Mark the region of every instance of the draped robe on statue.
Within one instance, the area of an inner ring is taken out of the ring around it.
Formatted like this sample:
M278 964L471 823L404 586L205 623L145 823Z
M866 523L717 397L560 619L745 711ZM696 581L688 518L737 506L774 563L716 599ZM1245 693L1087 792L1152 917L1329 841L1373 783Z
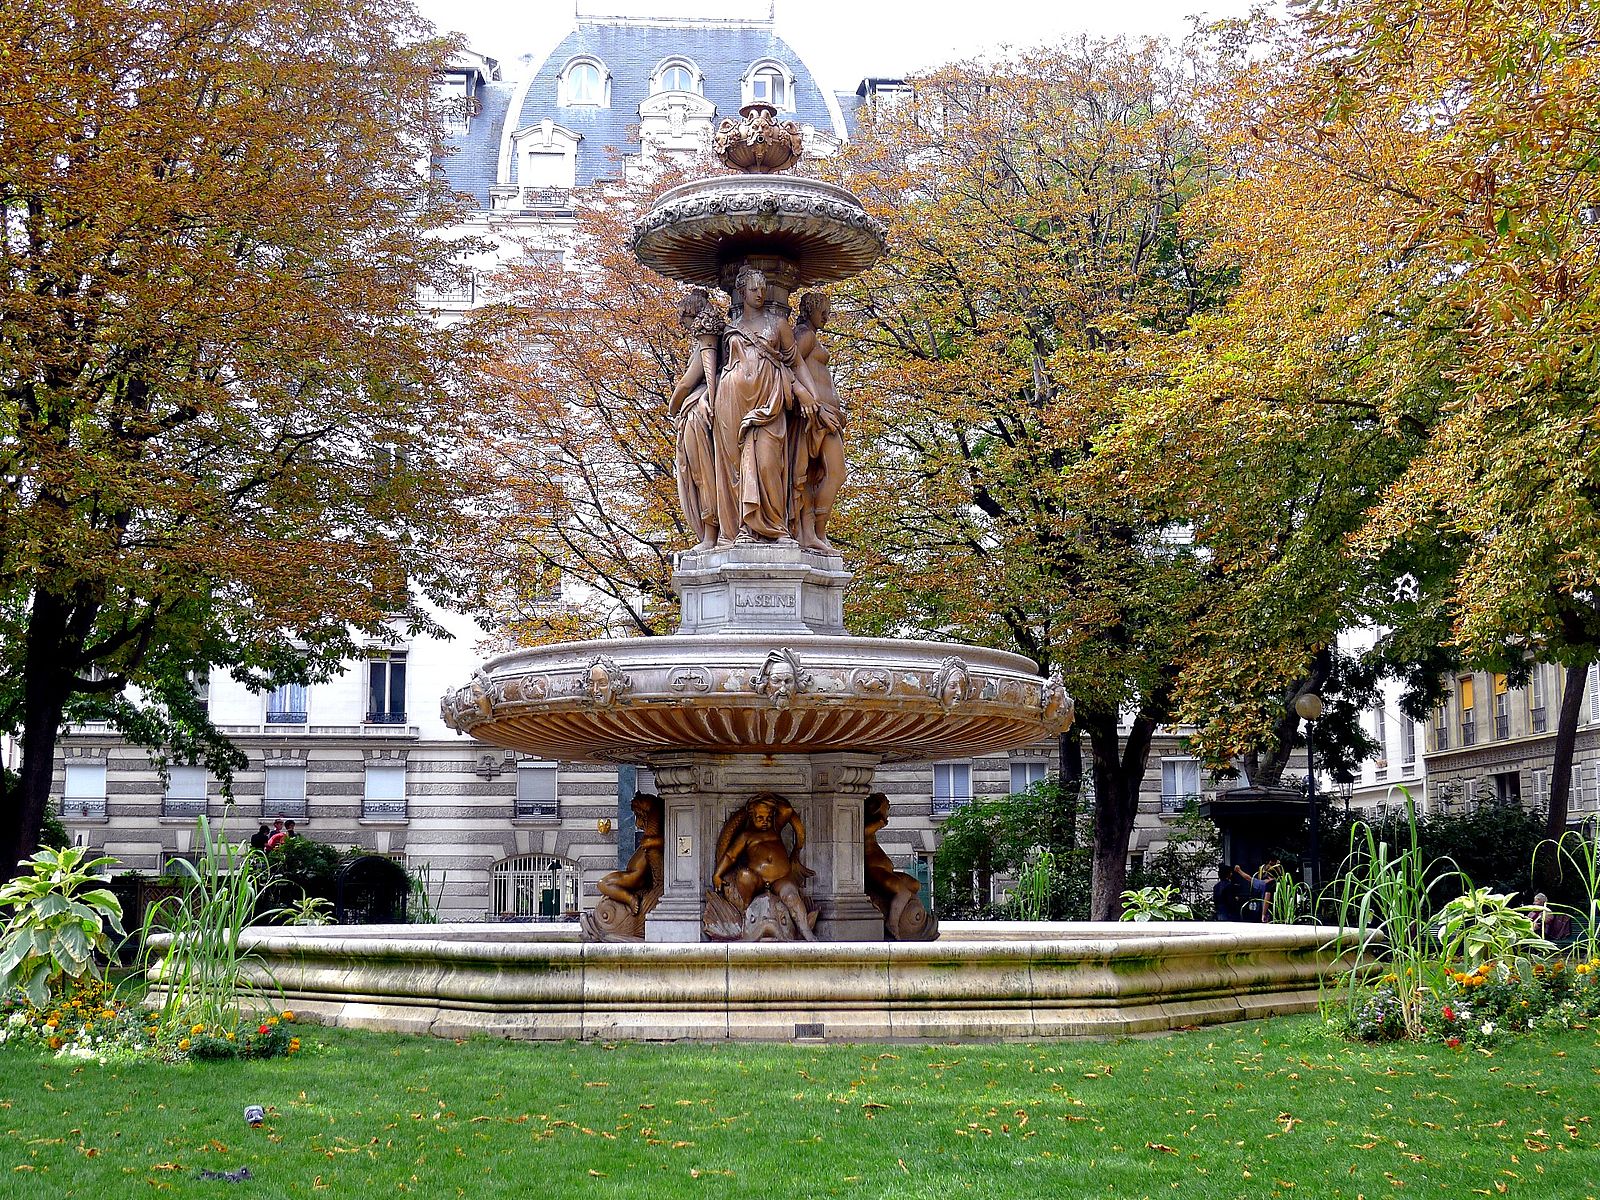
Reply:
M727 329L725 366L717 388L716 451L733 483L740 532L766 541L792 537L793 453L787 415L794 402L795 358L792 345L783 345L776 322L783 318L764 315L763 326L752 330L739 323Z

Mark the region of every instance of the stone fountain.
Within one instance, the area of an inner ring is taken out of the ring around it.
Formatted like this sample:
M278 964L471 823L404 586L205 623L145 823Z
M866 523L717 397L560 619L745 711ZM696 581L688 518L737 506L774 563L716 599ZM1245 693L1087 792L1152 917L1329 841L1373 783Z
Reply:
M875 768L882 762L964 757L1030 744L1068 727L1073 706L1060 685L1023 657L977 646L848 636L842 613L850 571L826 534L843 477L845 421L822 338L830 308L821 286L860 274L885 252L885 231L847 190L819 181L776 174L800 156L800 132L759 103L721 125L715 145L734 173L697 180L668 191L634 229L633 248L641 263L693 286L680 314L690 346L669 411L677 427L677 489L698 545L679 554L674 575L683 621L673 636L554 645L499 656L442 703L447 724L491 744L552 759L633 763L650 767L661 796L641 807L642 857L602 883L603 898L586 920L588 935L602 940L913 940L937 935L910 877L894 871L867 831L865 818ZM729 296L727 312L711 299L711 288Z
M442 701L447 722L481 740L553 759L648 764L661 794L635 798L641 840L627 867L604 877L582 925L487 924L249 929L240 940L255 982L312 1021L458 1037L484 1032L519 1038L990 1040L1117 1035L1314 1009L1322 982L1349 962L1355 946L1341 931L1312 927L1181 922L1168 925L933 923L912 878L895 870L874 838L888 818L886 799L870 787L878 763L997 752L1062 731L1072 720L1072 701L1025 658L978 647L847 636L842 616L849 569L827 539L828 518L843 477L844 424L821 339L829 311L820 286L861 272L884 252L884 233L846 190L773 173L799 155L799 131L754 105L719 129L717 145L737 173L691 182L664 195L633 234L640 260L693 286L682 310L689 354L673 398L680 498L699 543L679 556L675 578L684 613L678 635L551 646L499 656ZM732 300L726 313L710 297L714 287ZM163 995L159 966L149 996Z

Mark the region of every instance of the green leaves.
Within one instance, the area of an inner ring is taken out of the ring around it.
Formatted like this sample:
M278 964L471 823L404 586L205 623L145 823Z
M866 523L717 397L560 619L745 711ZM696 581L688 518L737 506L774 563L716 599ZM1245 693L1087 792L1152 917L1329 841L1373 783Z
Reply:
M107 930L123 935L121 905L110 891L98 885L104 880L104 870L117 860L104 856L92 858L84 847L68 847L58 850L39 850L29 861L30 870L7 881L0 889L0 905L9 905L14 910L0 934L0 995L12 986L22 987L36 1007L44 1005L51 981L59 976L72 980L100 977L96 955L108 956L111 949Z

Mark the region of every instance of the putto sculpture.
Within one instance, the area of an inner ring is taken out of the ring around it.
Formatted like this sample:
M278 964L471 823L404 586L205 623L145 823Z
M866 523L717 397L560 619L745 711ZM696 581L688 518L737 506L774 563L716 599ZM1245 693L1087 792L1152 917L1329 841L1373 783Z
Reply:
M814 873L799 860L805 841L805 829L792 803L774 793L760 793L730 815L719 836L704 922L709 941L816 940L814 929L818 914L809 910L799 888ZM783 840L784 828L793 829L793 848Z
M643 941L646 918L661 896L664 884L663 867L663 811L661 797L648 793L638 793L631 803L638 834L637 845L626 867L603 876L596 886L602 897L593 910L581 914L580 923L586 935L595 941Z

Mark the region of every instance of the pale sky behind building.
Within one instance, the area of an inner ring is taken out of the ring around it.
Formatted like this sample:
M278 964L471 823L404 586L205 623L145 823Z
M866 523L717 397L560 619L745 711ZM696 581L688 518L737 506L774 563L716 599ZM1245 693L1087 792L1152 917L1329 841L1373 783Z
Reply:
M1182 38L1190 29L1192 15L1213 19L1246 15L1252 0L1118 0L1114 3L1086 3L1074 0L772 0L776 32L808 63L820 83L833 91L851 91L866 76L897 77L959 59L985 56L1007 46L1020 48L1061 41L1074 35ZM529 68L524 56L536 67L575 24L575 0L417 0L420 11L442 29L466 33L474 50L500 59L505 77L517 77ZM765 17L770 0L576 0L584 16L673 17Z

